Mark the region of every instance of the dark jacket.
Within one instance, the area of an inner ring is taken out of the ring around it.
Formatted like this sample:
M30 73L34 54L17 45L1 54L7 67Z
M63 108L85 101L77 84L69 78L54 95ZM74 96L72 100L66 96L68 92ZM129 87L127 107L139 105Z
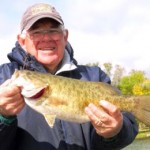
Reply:
M135 122L134 117L130 114L126 112L123 113L123 117L124 121L123 123L123 127L118 135L111 139L107 140L97 134L94 129L90 122L82 124L73 123L60 120L56 119L54 127L50 128L42 115L36 112L28 106L26 105L24 109L18 114L16 119L8 124L3 123L3 121L0 122L0 150L107 150L120 149L129 144L133 141L137 133L137 126ZM6 79L10 78L13 73L15 69L19 69L24 68L30 70L34 70L42 72L47 72L45 68L40 64L31 56L27 54L21 48L17 42L16 46L8 56L11 62L7 64L0 65L0 84L4 82ZM78 65L75 59L73 59L73 52L71 46L68 44L66 48L69 53L72 60L77 66L77 68L73 70L69 71L63 71L57 75L83 80L96 81L100 81L110 83L109 77L98 67L90 67Z

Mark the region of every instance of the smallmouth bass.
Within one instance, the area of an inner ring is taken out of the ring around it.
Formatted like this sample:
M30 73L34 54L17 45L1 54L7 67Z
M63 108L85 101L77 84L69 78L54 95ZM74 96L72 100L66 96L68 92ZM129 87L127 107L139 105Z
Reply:
M32 108L42 114L43 114L46 120L51 127L53 127L56 117L63 120L80 123L84 123L90 121L84 110L86 106L92 103L101 108L99 104L99 101L104 99L110 102L119 107L121 111L125 111L133 113L136 118L150 127L150 95L136 96L124 96L118 93L118 91L112 86L106 83L102 82L98 82L86 81L53 75L46 73L42 73L33 71L25 70L16 70L12 76L11 80L11 84L21 87L22 91L22 95L23 95L26 103Z

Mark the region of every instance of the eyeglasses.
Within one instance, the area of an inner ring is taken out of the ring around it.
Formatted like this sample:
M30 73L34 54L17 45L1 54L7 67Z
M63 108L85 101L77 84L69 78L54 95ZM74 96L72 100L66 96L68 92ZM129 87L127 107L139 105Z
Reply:
M44 38L45 34L46 34L53 39L56 40L60 39L62 35L63 31L62 29L58 28L55 29L54 27L53 29L45 30L37 30L29 31L28 34L31 40L36 41L40 41Z

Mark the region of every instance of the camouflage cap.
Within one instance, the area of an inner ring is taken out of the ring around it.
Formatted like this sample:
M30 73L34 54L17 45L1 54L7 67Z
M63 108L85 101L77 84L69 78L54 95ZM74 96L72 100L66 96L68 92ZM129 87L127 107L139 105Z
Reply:
M24 29L26 30L30 29L31 26L38 20L44 18L51 18L55 20L61 24L65 24L64 23L60 15L52 5L41 3L37 3L39 4L35 4L31 6L28 8L27 9L23 15L22 18L21 23L20 27L21 25L21 33Z

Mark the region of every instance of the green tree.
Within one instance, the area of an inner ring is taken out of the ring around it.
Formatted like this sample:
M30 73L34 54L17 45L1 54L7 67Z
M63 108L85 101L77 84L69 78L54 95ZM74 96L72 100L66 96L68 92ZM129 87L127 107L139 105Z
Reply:
M145 95L150 94L150 79L145 79L142 83L138 84L135 84L133 88L133 94L136 95Z
M145 73L142 71L140 71L132 70L128 76L126 76L122 77L118 86L122 93L122 94L127 95L133 95L133 88L135 84L137 84L142 83L145 79Z

